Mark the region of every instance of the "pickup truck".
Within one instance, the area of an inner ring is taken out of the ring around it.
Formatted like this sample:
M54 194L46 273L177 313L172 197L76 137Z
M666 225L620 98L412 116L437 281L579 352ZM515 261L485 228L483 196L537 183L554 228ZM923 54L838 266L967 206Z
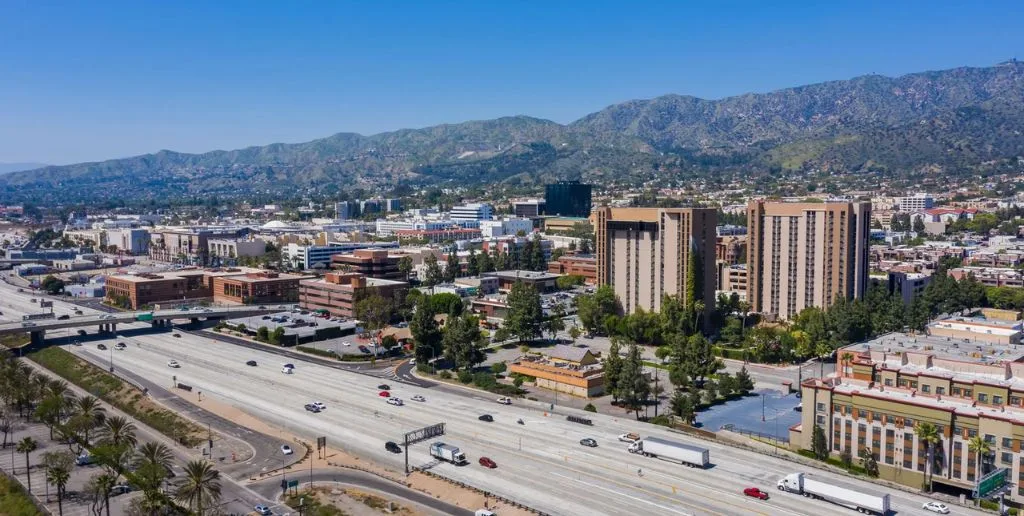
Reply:
M618 439L620 442L634 443L640 439L640 435L636 433L627 433L619 436Z

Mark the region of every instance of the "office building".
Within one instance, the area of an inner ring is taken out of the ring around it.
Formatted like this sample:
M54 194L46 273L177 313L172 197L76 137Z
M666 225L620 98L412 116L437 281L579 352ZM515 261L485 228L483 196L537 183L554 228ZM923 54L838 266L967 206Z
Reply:
M604 372L600 360L588 350L566 345L557 345L541 354L529 354L523 355L509 366L510 373L523 375L534 378L535 384L539 387L584 398L596 397L602 395L605 389Z
M136 228L126 228L124 229L110 229L106 231L108 246L114 246L120 251L133 255L142 255L147 252L150 241L150 234L148 230Z
M866 450L877 460L880 478L918 489L929 473L938 491L969 496L980 486L984 498L989 488L1008 486L1007 499L1014 503L1024 502L1024 454L1020 451L1024 433L1024 351L1018 345L993 343L967 344L958 339L925 335L890 334L837 350L837 373L826 378L807 380L801 384L803 407L801 423L789 429L792 448L811 450L815 425L823 430L831 455L837 459L845 451L856 457ZM938 433L930 461L927 441L923 441L916 430L923 423L933 424ZM977 437L987 443L988 452L979 454L969 442ZM980 482L988 477L1001 477L1002 482Z
M332 316L350 318L355 317L355 304L365 296L376 294L386 299L402 298L409 285L405 282L365 277L359 274L348 274L332 272L327 274L324 278L304 280L299 283L299 306L304 309L314 311L325 310Z
M717 213L715 209L697 208L620 208L600 207L595 210L595 223L597 266L597 281L599 285L611 285L627 313L639 310L660 311L662 297L669 294L687 302L687 293L691 292L708 307L715 306L716 274L715 258ZM696 284L686 285L692 279Z
M385 199L384 202L385 208L387 212L398 212L402 211L400 199Z
M359 217L359 204L354 201L342 201L335 204L336 216L336 220L347 220Z
M398 242L330 242L326 245L301 245L294 243L289 243L281 248L282 261L290 262L295 268L311 269L320 264L324 269L331 265L331 256L351 252L358 249L375 248L398 248Z
M486 220L491 219L493 210L489 204L481 203L472 203L464 205L451 207L450 216L452 220Z
M912 196L902 197L898 198L898 205L899 211L905 213L926 210L934 207L934 199L930 194L922 193L918 193Z
M366 215L370 214L379 213L383 210L383 202L378 199L372 199L368 200L363 200L359 202L360 215Z
M597 281L597 260L595 256L591 255L585 255L576 254L572 255L564 255L560 257L555 261L548 262L548 272L563 275L573 275L583 277L587 285L594 285Z
M213 300L215 304L252 304L293 303L298 301L299 284L301 280L312 278L310 276L281 273L274 271L256 271L242 274L219 276L213 278L212 287Z
M492 238L513 235L518 235L521 231L524 235L532 233L533 229L533 222L527 218L507 218L509 219L489 220L481 220L479 223L482 238Z
M839 296L847 299L862 298L867 288L869 267L868 261L871 205L867 202L792 203L757 201L749 202L747 211L749 232L747 242L748 289L747 298L754 312L762 313L769 319L790 320L806 307L828 308Z
M530 218L539 216L545 214L546 205L544 200L536 199L531 199L524 201L517 201L513 202L513 210L516 217Z
M588 217L591 211L592 195L592 186L588 184L583 184L576 181L562 181L546 185L545 204L545 214L567 217Z
M401 272L398 265L401 257L397 256L390 256L388 250L378 249L360 249L348 254L336 254L331 257L331 265L333 269L350 273L358 273L370 278L401 280L406 279Z

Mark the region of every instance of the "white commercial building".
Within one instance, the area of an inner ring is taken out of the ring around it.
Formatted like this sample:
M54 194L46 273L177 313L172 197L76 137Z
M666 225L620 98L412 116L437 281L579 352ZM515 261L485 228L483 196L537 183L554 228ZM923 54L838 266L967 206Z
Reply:
M115 246L119 250L132 255L141 255L146 254L151 238L149 231L145 229L133 228L127 228L125 229L108 229L106 232L108 245Z
M931 209L934 205L934 199L930 194L922 193L918 193L912 196L902 197L898 198L898 207L900 212L911 212Z
M329 268L332 256L336 254L342 254L359 249L374 248L398 248L398 242L331 242L326 245L302 245L291 243L283 246L281 250L282 260L290 263L294 266L309 270L319 263Z
M453 220L486 220L492 218L492 208L489 204L481 203L472 203L464 205L452 207L450 215Z
M492 238L504 236L512 236L516 235L521 231L525 234L530 234L533 230L533 224L531 220L527 218L508 218L510 219L490 220L481 220L479 226L482 238Z

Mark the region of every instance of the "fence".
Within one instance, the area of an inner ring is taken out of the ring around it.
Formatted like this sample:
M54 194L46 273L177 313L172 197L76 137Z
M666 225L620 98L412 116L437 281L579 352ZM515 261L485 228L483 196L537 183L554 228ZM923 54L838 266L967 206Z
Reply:
M730 431L739 434L744 435L764 443L776 446L788 447L789 443L788 438L780 437L776 435L763 433L761 432L742 429L730 424L722 425L722 430Z

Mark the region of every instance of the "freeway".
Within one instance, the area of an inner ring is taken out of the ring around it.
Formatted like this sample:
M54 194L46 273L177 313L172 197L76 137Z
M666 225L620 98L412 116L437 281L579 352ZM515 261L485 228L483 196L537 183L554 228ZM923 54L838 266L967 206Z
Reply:
M309 440L325 435L330 445L397 470L404 468L403 456L384 451L387 440L400 441L402 433L435 423L446 422L446 435L438 439L463 448L472 464L460 467L431 460L426 442L411 446L409 463L553 514L691 514L712 515L755 514L832 514L843 510L832 504L775 491L775 481L800 467L776 458L683 436L658 427L637 423L630 418L587 413L594 421L594 427L582 426L528 407L497 405L492 396L449 388L428 388L392 382L393 394L405 399L405 406L390 406L377 394L379 378L217 341L198 334L182 333L182 338L173 338L169 333L134 333L128 350L118 354L118 367L154 383L167 384L172 375L271 424L288 429ZM629 454L615 436L630 431L709 447L713 467L703 471ZM920 508L929 498L900 491L891 491L893 509L900 514L928 514ZM771 500L763 501L743 497L742 488L754 486L773 493ZM91 345L72 349L97 361L108 355ZM882 487L816 470L816 476L839 478L877 492ZM313 401L325 402L329 409L317 415L304 411L303 404ZM475 462L482 456L491 457L499 467L486 470ZM280 366L286 360L297 365L294 375L281 374ZM586 449L577 443L583 437L595 438L600 446ZM5 301L28 306L28 300L5 295ZM168 360L177 360L183 367L173 370L167 367ZM484 413L494 416L492 424L477 419ZM969 509L956 507L956 514L975 513ZM410 401L416 394L426 397L426 402ZM245 366L247 360L257 360L257 367ZM142 322L125 328L146 328ZM520 417L526 425L515 424Z

